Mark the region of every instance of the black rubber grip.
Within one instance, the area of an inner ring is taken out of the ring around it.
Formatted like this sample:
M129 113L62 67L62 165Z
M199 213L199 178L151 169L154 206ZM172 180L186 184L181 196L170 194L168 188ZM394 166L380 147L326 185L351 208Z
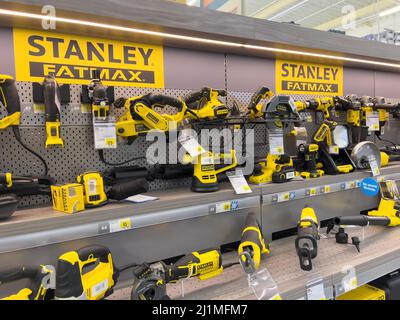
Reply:
M53 178L44 176L42 177L26 177L12 176L13 185L9 188L0 184L0 194L9 193L13 193L19 196L36 195L51 195L51 186L55 183Z
M21 266L13 267L15 266L11 267L7 267L0 270L0 283L7 283L23 279L33 279L41 272L41 268L39 267L29 267Z
M46 120L50 122L55 122L60 120L60 112L59 108L61 107L61 96L59 87L54 77L49 76L44 79L43 86L43 92L45 108Z
M94 245L92 246L83 247L77 251L79 257L81 261L87 261L91 255L94 259L98 259L102 262L104 263L108 262L108 255L110 254L110 250L106 247L98 245Z
M123 200L131 196L147 192L149 188L148 182L144 179L137 179L139 180L134 180L122 182L116 184L112 187L108 193L108 197L115 200Z
M185 97L185 103L188 105L196 102L201 99L204 95L204 94L203 90L199 91L196 91L191 93Z
M363 226L372 225L386 226L390 223L390 219L386 217L373 217L362 215L358 215L360 216L339 217L334 218L334 223L337 225Z
M21 111L20 102L18 92L15 81L14 79L8 79L1 83L1 78L0 80L0 99L1 103L5 106L7 110L9 115Z
M152 105L155 105L166 106L166 105L174 107L180 111L183 109L183 102L178 99L174 97L164 95L160 94L154 95L155 94L151 94L147 96L146 97Z
M14 213L17 209L17 208L19 201L17 195L13 194L7 194L5 195L0 195L0 220L4 220L10 218Z
M255 110L258 104L261 100L264 95L269 91L270 91L269 88L265 87L261 87L257 89L257 90L253 95L249 104L248 109L251 110Z

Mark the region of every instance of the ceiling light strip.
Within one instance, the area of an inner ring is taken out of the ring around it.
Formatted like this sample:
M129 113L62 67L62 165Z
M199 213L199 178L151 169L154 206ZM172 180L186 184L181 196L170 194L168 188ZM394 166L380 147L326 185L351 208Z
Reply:
M122 31L127 32L172 39L176 39L194 42L211 44L229 47L243 48L247 49L280 53L319 58L341 61L355 62L357 63L395 68L400 69L400 64L382 62L371 60L351 58L325 54L321 54L287 49L282 49L262 46L245 44L225 41L208 39L160 32L134 28L120 26L94 22L82 20L58 17L47 16L43 15L17 11L2 9L0 9L0 15L4 15L30 18L40 20L47 20L99 28Z

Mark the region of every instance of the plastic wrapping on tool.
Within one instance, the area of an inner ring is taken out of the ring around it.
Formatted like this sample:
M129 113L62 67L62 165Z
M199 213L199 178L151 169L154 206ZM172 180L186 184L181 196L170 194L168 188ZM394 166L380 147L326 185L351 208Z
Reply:
M249 287L252 291L258 300L281 300L281 299L276 282L273 279L271 275L267 269L263 268L252 274L248 276L248 283Z

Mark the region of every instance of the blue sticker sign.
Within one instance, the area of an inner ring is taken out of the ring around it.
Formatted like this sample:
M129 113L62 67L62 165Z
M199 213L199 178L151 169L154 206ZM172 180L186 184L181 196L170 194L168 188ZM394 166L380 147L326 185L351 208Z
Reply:
M369 197L375 197L379 192L379 185L377 181L377 180L374 179L369 177L360 182L360 188L361 190L364 194L365 195Z

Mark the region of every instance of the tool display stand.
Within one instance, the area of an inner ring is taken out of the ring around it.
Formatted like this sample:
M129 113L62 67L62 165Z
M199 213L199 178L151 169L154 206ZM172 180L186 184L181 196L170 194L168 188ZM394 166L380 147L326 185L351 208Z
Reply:
M349 291L396 270L400 267L400 245L398 241L400 234L400 228L368 227L364 231L364 240L361 244L361 253L358 252L354 246L337 244L334 238L319 240L318 256L313 260L313 270L309 272L301 270L294 243L295 237L291 237L276 241L271 243L271 254L263 259L259 269L267 268L278 287L278 291L283 300L333 299ZM218 277L205 281L201 281L195 278L184 280L184 298L181 294L181 284L169 284L167 291L172 299L207 300L252 300L257 299L248 285L247 277L239 264L227 269ZM224 257L224 261L231 262L237 260L237 253L231 253ZM359 229L348 230L349 236L358 235L363 232ZM124 298L125 292L115 295L119 298ZM325 229L320 232L325 233Z
M134 204L127 202L114 203L98 208L70 215L55 211L50 207L45 207L18 211L8 220L0 223L0 268L11 263L24 265L47 264L54 265L58 256L68 251L94 244L107 246L113 254L116 265L124 265L134 262L151 262L186 254L193 251L216 247L240 241L242 229L248 213L254 212L260 220L265 237L270 240L273 233L295 227L302 208L307 204L314 207L321 221L340 215L351 215L378 207L378 197L368 199L356 186L362 179L371 175L367 170L339 176L327 176L319 179L303 181L294 181L280 185L252 186L253 194L236 195L230 184L222 184L219 192L208 194L192 193L187 187L160 191L150 191L149 195L158 197L159 200L141 204ZM381 178L390 179L400 179L400 166L392 165L383 169ZM124 281L131 278L128 271L120 279L120 286L128 285ZM316 190L315 196L306 196L306 191L312 189Z

